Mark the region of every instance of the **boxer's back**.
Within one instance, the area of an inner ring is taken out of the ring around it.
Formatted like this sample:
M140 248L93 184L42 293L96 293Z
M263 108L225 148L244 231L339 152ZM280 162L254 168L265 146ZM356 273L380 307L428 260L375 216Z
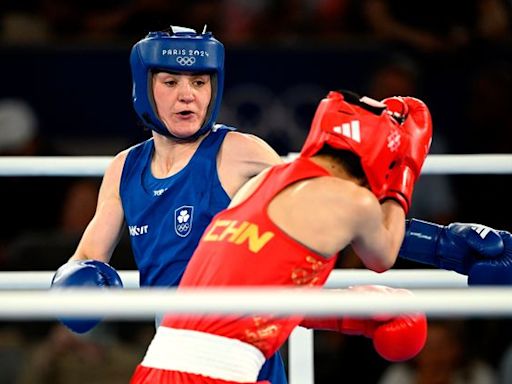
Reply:
M292 238L278 227L270 218L267 211L269 205L277 194L288 186L302 180L329 175L326 171L308 160L302 159L295 163L275 167L267 175L251 196L237 205L218 214L205 232L181 282L180 289L189 287L258 286L322 286L334 265L335 257L327 258L314 252ZM267 357L273 354L287 338L294 327L300 322L301 318L289 319L257 316L247 317L234 316L224 317L208 316L204 317L180 317L179 319L165 318L163 325L168 327L203 331L238 339L258 347Z

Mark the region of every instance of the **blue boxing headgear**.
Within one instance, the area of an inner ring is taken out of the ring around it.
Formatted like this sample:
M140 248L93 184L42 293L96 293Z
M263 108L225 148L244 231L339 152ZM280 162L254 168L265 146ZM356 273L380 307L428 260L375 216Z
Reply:
M169 31L151 32L143 39L136 43L131 50L130 61L132 73L133 85L132 95L135 111L145 125L158 133L175 139L179 141L192 141L210 130L214 124L218 114L222 98L224 74L224 46L212 36L212 32L204 32L198 35L194 29L178 27L171 27ZM203 73L211 73L212 95L204 123L196 133L186 138L182 138L172 135L157 114L152 89L152 74L156 71Z

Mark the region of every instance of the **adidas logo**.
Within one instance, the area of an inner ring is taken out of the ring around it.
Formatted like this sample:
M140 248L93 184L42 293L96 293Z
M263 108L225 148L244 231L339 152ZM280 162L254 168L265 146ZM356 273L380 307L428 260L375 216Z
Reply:
M491 230L490 228L485 226L480 226L476 225L471 227L474 231L478 233L481 238L484 239L488 235Z
M360 123L358 120L354 120L349 123L344 123L340 126L337 126L333 127L333 132L340 134L353 140L359 143L361 142L360 131Z

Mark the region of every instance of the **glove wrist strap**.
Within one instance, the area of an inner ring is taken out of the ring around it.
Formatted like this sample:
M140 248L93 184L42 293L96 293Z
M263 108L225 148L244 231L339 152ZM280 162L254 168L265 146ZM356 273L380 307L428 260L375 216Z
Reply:
M440 261L437 255L437 247L439 238L444 228L444 226L416 219L406 220L406 228L404 240L399 251L399 257L405 259L421 263L440 267Z

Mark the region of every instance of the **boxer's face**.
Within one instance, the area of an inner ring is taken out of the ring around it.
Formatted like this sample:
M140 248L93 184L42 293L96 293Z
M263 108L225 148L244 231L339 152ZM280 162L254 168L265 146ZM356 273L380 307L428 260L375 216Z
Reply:
M181 137L187 137L192 135L198 131L202 125L205 119L212 92L210 74L182 74L162 72L158 72L153 75L153 94L157 113L168 129L174 136Z

